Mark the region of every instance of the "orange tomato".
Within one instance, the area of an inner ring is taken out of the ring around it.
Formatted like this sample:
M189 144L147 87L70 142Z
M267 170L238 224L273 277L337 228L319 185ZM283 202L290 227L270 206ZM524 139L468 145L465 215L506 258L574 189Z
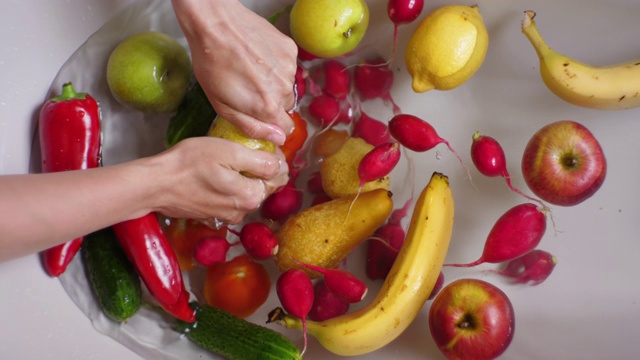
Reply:
M255 261L248 255L242 254L229 261L212 265L207 270L203 292L207 304L229 312L241 318L245 318L255 312L266 300L269 294L271 286L270 276L263 265Z
M198 220L188 219L184 219L168 218L168 224L163 223L165 233L169 241L175 252L179 262L180 268L185 271L191 271L197 264L193 258L193 253L197 242L204 237L211 236L219 236L226 237L227 232L227 228L223 227L217 230L209 227Z
M293 168L293 161L298 151L303 147L306 140L308 136L307 126L307 122L302 118L298 112L293 112L295 113L290 114L295 126L294 130L287 138L285 142L281 147L290 168Z

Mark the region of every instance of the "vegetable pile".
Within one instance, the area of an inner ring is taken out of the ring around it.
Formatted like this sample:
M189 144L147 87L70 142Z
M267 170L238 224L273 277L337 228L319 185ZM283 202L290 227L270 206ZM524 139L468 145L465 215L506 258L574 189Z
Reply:
M389 324L373 324L375 304L384 303L389 314L398 313L407 327L427 301L434 299L446 282L447 267L465 268L473 275L475 266L495 264L487 273L515 284L539 285L550 276L558 261L555 256L539 248L551 210L546 200L530 196L513 186L503 149L496 139L476 131L468 143L471 160L480 176L504 178L509 189L530 201L512 206L499 217L485 238L483 252L470 263L444 263L453 224L453 207L448 176L435 172L429 181L406 175L413 166L413 157L431 151L442 143L457 159L471 180L471 170L451 143L433 125L415 114L404 113L392 96L396 73L392 70L400 26L418 20L423 10L423 1L388 0L388 16L394 30L392 50L388 60L376 53L356 62L350 55L323 59L300 47L296 77L299 106L291 115L295 128L281 148L290 167L290 182L268 198L242 225L212 228L197 220L168 218L154 213L86 235L90 242L79 238L43 254L48 273L58 277L81 246L87 275L102 311L115 322L127 322L144 305L152 306L174 323L174 329L201 347L231 359L267 358L296 360L315 344L307 338L307 331L331 352L344 355L358 355L376 350L402 333L403 327L386 332L382 340L369 331L366 345L357 351L329 336L329 329L365 323L373 327ZM100 166L100 118L97 102L88 94L76 93L70 84L65 84L62 95L46 102L40 116L40 140L43 150L43 171L59 171ZM219 136L221 126L234 127L223 119L214 120L216 114L197 81L193 80L176 111L172 113L164 141L166 148L193 136ZM303 342L300 346L270 326L256 325L245 318L261 313L268 322L302 330ZM70 129L62 129L55 123L68 115L70 105L81 107L90 121L73 118ZM88 148L72 148L61 133L81 131ZM433 267L424 270L423 260L406 248L438 248L441 254L426 254ZM380 100L386 112L366 114L366 103ZM264 305L273 293L282 306L266 310ZM420 289L420 293L410 297L397 290L403 286ZM356 264L350 255L358 249L364 250L365 260ZM410 187L410 196L404 200L394 190ZM270 18L272 22L289 15L289 7ZM370 285L380 283L378 295L368 297ZM439 236L423 235L431 225ZM427 204L427 198L440 199L443 203ZM64 149L65 159L54 158ZM413 190L425 189L415 198ZM422 268L426 276L415 275ZM399 276L413 281L405 284Z

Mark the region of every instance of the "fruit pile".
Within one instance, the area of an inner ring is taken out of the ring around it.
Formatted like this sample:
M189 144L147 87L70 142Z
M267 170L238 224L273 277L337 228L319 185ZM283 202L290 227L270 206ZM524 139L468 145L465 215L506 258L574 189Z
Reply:
M550 205L574 206L588 199L602 186L606 173L606 161L598 141L580 122L560 121L547 125L531 137L522 157L522 175L536 198L513 186L501 145L495 138L476 131L471 138L469 152L476 170L486 177L503 177L508 189L528 200L507 210L496 221L477 260L467 263L445 263L454 221L454 198L447 175L436 172L424 183L399 175L398 164L412 166L412 157L443 145L454 154L471 179L471 171L457 151L426 120L404 112L391 95L399 26L419 20L424 6L422 1L388 0L388 17L394 26L394 41L389 59L374 54L354 64L350 61L369 27L369 8L364 0L347 0L335 7L326 0L299 0L269 20L289 19L287 30L300 48L296 84L300 103L292 117L296 128L281 148L291 169L290 183L274 194L239 228L228 226L212 227L191 219L156 218L155 214L90 235L94 246L83 246L83 256L101 308L116 322L127 321L142 306L140 278L162 310L177 319L177 328L197 345L230 358L247 358L263 352L282 359L301 357L308 346L307 333L328 350L339 355L362 355L378 350L398 337L412 322L430 299L429 326L433 340L446 358L494 359L507 349L514 335L515 313L506 293L487 281L465 278L446 284L446 269L492 263L501 267L491 271L516 283L538 285L551 275L557 261L551 253L537 248L554 213ZM106 73L113 97L132 111L172 113L165 140L167 148L191 136L215 136L265 151L276 151L273 143L251 139L224 118L218 118L199 85L191 82L190 62L184 48L163 33L147 32L128 38L113 50ZM431 11L421 19L405 47L405 63L414 93L452 89L463 85L482 67L490 39L478 6L448 5ZM542 76L546 85L560 97L577 105L595 108L621 108L635 106L629 89L617 89L615 95L603 92L581 93L585 86L600 87L612 70L589 67L551 51L536 31L532 11L526 11L522 29L540 56ZM123 71L132 56L143 62L172 52L180 70L169 81L172 92L139 88L146 83ZM161 289L157 275L139 265L141 250L126 246L145 231L154 231L154 243L175 280L171 289ZM303 331L304 343L301 350L275 330L243 320L256 312L268 312L263 306L274 287L281 306L268 313L269 322ZM363 103L380 99L393 115L386 120L364 112ZM391 190L399 182L422 190L399 205ZM567 87L568 72L603 75L590 78L595 84ZM366 247L366 262L344 266L355 249ZM128 281L117 288L104 269L115 268ZM183 286L182 274L203 274L202 281ZM368 295L368 283L381 281L377 294ZM361 266L368 279L361 279L351 270ZM269 266L278 270L276 279L269 275ZM339 37L323 36L338 29ZM315 28L311 25L331 26L331 30ZM190 294L198 301L188 303Z

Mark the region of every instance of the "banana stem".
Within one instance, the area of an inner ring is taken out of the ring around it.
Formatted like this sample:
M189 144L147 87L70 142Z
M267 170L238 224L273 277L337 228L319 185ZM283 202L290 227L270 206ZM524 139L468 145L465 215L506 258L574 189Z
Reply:
M524 12L525 16L521 24L521 29L524 34L529 40L533 46L537 54L542 59L547 53L551 52L551 49L542 37L537 28L534 19L536 14L533 10L528 10Z

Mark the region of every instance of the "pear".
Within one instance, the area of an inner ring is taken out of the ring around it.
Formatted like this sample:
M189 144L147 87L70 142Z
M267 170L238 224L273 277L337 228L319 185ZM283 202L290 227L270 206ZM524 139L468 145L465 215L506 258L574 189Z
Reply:
M276 149L275 144L266 140L260 140L251 138L248 136L232 123L222 117L218 117L214 122L208 134L210 136L226 139L243 145L251 149L265 151L275 153Z
M232 123L221 117L217 117L208 133L209 136L225 139L241 144L253 150L260 150L275 153L276 149L275 144L269 141L254 139L248 136ZM241 172L242 175L253 178L257 177L252 174L245 172Z

